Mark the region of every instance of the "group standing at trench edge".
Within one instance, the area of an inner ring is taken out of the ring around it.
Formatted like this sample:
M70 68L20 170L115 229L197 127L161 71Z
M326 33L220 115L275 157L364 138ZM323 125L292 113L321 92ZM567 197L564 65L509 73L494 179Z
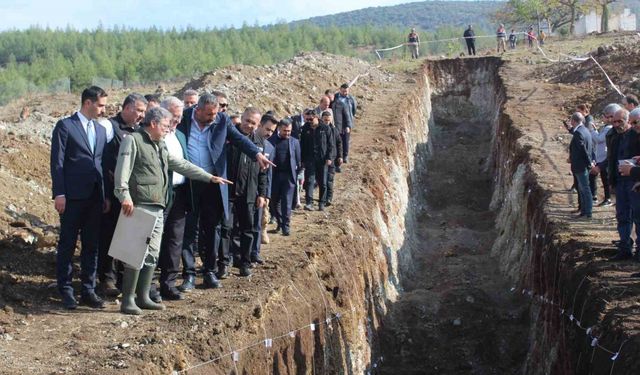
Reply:
M506 52L507 40L509 44L509 49L516 49L518 41L518 34L525 34L528 48L534 48L536 45L543 46L545 42L546 36L544 30L540 30L540 33L536 36L533 26L529 26L526 32L516 32L514 28L507 34L504 24L500 24L496 30L497 52L498 54ZM467 49L467 56L476 56L476 48L475 44L476 40L475 30L471 24L464 30L462 38L465 42ZM406 47L408 46L412 59L419 59L419 54L420 38L415 28L411 28L410 32L407 37Z
M228 96L219 91L201 93L188 88L181 99L131 93L123 101L121 111L108 120L103 118L109 94L94 85L82 91L80 109L71 116L58 121L53 130L50 161L54 206L60 217L60 232L56 256L56 279L63 307L72 311L80 304L99 309L105 308L104 297L115 298L122 294L121 313L139 315L144 310L164 310L163 300L181 300L196 287L196 256L201 258L202 289L220 288L233 267L238 267L238 277L249 277L254 268L264 263L260 250L262 244L270 243L269 233L291 234L292 209L314 210L314 190L319 190L317 210L323 211L334 202L334 178L349 160L349 145L357 108L348 84L342 84L337 92L327 90L316 106L305 109L302 113L278 119L274 112L248 107L242 113L230 115ZM135 209L157 218L145 249L130 249L144 254L143 266L126 264L108 255L120 215L131 216ZM73 287L73 258L79 234L81 242L80 261L80 302ZM155 281L157 267L159 271L159 290ZM181 273L183 282L176 286ZM267 231L269 223L277 226Z
M578 192L578 208L575 212L574 221L592 221L593 205L600 207L615 206L617 229L619 240L614 241L617 251L610 261L631 261L640 262L640 246L636 240L634 253L634 242L631 235L635 224L636 239L640 237L640 104L636 95L626 94L620 103L609 103L602 111L602 124L598 125L591 114L589 104L579 104L568 120L563 120L563 125L572 135L570 144L568 161L574 178L574 183L571 189ZM599 175L603 192L602 201L598 198L597 179ZM640 277L640 272L631 274L631 277Z

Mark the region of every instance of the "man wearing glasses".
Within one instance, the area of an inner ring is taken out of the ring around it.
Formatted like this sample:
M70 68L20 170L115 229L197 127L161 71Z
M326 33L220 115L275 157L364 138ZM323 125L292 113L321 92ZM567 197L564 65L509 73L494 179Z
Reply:
M617 254L611 259L615 261L631 259L633 242L631 235L633 224L636 224L636 235L640 235L640 193L633 191L634 182L631 177L621 174L624 164L631 164L630 160L635 156L640 155L640 142L636 130L632 129L631 121L637 124L640 119L640 110L634 110L632 115L625 109L619 109L614 113L612 124L615 131L610 140L608 157L609 163L609 181L612 189L615 189L616 199L616 210L617 228L620 239Z

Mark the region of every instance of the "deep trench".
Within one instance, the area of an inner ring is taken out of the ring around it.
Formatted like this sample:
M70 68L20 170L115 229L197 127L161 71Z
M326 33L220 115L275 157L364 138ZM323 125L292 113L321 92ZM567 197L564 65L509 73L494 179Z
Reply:
M379 332L379 347L376 357L383 359L374 372L381 374L507 374L520 372L528 351L528 339L530 326L528 306L510 291L510 282L500 270L499 261L490 254L500 229L496 228L497 207L491 205L495 183L492 153L503 99L498 75L499 61L490 59L478 64L431 63L431 108L428 121L428 143L417 146L414 157L423 163L416 163L409 202L413 206L415 246L407 247L409 264L400 264L400 296L390 305Z

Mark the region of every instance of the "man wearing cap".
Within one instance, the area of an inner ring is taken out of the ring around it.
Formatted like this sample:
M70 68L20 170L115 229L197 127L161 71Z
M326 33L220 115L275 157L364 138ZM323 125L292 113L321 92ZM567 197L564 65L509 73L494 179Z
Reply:
M304 111L309 120L302 128L301 137L301 147L302 161L305 172L305 203L304 210L313 210L313 192L317 182L319 189L319 204L318 209L323 212L326 202L326 189L328 166L332 165L335 158L334 142L332 139L332 132L328 126L320 123L315 111L312 107Z
M269 141L275 148L273 160L277 167L273 171L271 193L271 209L278 223L278 228L282 230L282 234L286 236L290 235L290 221L293 198L293 193L296 186L296 180L298 174L302 168L301 161L301 154L300 145L297 139L291 137L292 123L287 119L283 119L278 124L276 133L269 138Z

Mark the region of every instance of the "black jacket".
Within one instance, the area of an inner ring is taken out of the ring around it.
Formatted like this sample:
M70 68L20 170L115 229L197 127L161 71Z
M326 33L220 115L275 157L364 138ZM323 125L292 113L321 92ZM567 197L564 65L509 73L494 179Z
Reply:
M312 128L310 123L305 123L302 128L300 141L301 147L301 154L302 163L304 164L335 159L335 142L332 136L333 134L330 128L326 125L320 124L314 129Z
M234 183L229 186L229 199L246 199L247 203L254 203L258 196L267 197L267 191L268 177L267 170L263 171L255 160L251 159L236 146L231 145L227 148L228 168L228 179ZM256 134L252 133L246 136L261 150L264 150L265 140Z
M573 132L573 136L569 147L570 151L571 170L575 173L581 173L590 168L592 164L593 146L592 138L590 133L584 125L579 125Z
M333 126L329 126L330 131L334 142L333 147L334 145L335 155L334 160L343 158L343 154L342 139L340 133L336 127L332 125Z
M607 135L607 142L608 150L607 150L609 177L609 184L615 187L619 173L618 172L618 166L619 154L618 150L622 134L618 133L615 129L612 129ZM628 131L631 138L627 149L622 152L622 159L628 159L634 156L640 155L640 140L638 134L632 129L628 130Z
M106 197L109 198L113 202L115 198L114 191L114 175L119 151L120 145L124 137L136 131L140 127L137 125L131 127L125 123L121 116L120 112L113 117L109 119L113 127L113 138L105 147L103 155L102 162L104 176Z

